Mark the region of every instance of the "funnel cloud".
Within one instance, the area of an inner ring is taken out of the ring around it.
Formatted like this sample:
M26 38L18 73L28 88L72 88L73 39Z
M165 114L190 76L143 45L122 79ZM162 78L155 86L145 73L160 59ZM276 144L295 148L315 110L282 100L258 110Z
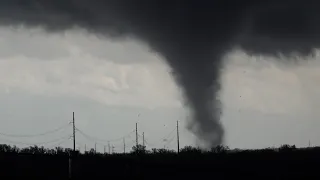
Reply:
M234 48L239 48L252 55L263 55L276 56L280 54L287 55L294 53L305 55L312 53L313 49L319 47L320 19L319 2L315 0L270 0L266 1L258 0L240 0L236 1L224 0L172 0L168 1L158 0L36 0L1 0L0 5L0 26L21 27L30 28L41 27L49 33L58 33L75 28L82 28L92 33L117 40L122 40L129 37L144 42L155 52L161 55L172 69L172 74L183 93L185 102L192 112L193 117L188 127L206 147L212 147L223 143L224 131L220 121L222 111L219 99L220 83L220 76L223 65L223 56Z

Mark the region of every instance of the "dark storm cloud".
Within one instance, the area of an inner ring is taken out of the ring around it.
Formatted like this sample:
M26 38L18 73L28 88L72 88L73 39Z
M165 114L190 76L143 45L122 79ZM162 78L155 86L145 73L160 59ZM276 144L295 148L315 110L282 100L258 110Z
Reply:
M220 88L220 71L222 67L223 55L234 47L238 47L252 54L275 55L280 52L287 54L293 52L308 54L314 48L318 47L319 15L317 11L320 3L312 0L268 0L201 0L108 0L1 0L0 5L0 25L9 26L43 27L49 32L59 32L76 27L83 28L98 35L119 40L128 37L138 39L149 45L152 50L162 55L168 64L172 67L175 80L182 88L187 106L191 108L193 117L189 127L207 147L223 143L223 136L224 132L220 122L221 107L218 95Z

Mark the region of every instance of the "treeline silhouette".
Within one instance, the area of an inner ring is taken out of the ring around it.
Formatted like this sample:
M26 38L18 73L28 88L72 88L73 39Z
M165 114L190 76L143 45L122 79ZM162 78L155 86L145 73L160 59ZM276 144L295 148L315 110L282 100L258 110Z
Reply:
M69 175L69 163L72 164L72 175L73 179L88 178L122 178L124 177L144 179L198 178L215 179L247 178L262 179L314 179L320 177L320 173L318 170L320 163L320 147L300 148L288 145L284 145L278 148L271 148L256 150L250 150L230 149L224 146L218 146L206 151L199 148L188 146L181 149L179 154L173 150L163 149L155 149L147 150L145 146L140 145L134 146L130 152L126 153L103 154L97 152L93 149L84 153L77 151L73 153L72 149L59 147L51 149L35 146L21 149L15 146L4 145L0 145L0 159L1 165L0 172L0 176L5 178L12 177L25 177L45 179L68 179ZM69 159L73 159L70 163Z

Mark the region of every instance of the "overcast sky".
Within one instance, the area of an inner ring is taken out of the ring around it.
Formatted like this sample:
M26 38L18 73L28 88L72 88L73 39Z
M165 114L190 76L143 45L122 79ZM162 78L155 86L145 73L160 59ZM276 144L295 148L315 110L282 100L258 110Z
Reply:
M130 134L125 138L127 150L131 148L135 140L133 132L137 121L139 134L145 133L148 148L157 147L176 148L176 132L174 132L176 121L180 120L181 130L181 145L195 145L195 140L192 134L183 128L188 117L188 110L182 106L182 99L179 89L175 84L170 76L170 70L161 58L151 53L143 44L129 40L122 42L110 41L101 37L96 37L81 31L69 31L64 34L53 34L49 35L39 30L0 28L0 133L19 135L27 135L40 134L63 126L65 128L55 133L34 137L11 137L0 135L0 143L10 143L25 147L29 143L43 143L47 147L59 145L66 147L72 147L72 141L68 139L72 132L72 126L67 124L72 120L72 112L75 112L76 126L81 132L77 132L77 146L84 150L85 143L88 149L93 147L97 142L97 151L103 151L103 146L109 143L115 147L115 151L123 151L123 141L121 137ZM234 50L226 56L226 64L222 78L223 89L220 94L223 105L222 121L226 130L226 144L232 148L261 148L286 144L294 144L301 146L316 145L320 144L319 136L320 118L320 63L317 56L300 65L284 66L267 57L249 57L245 53Z

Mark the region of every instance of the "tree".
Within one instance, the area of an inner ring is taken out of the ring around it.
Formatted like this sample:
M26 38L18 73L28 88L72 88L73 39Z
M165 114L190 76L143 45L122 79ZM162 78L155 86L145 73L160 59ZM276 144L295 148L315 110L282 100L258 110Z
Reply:
M218 146L211 148L211 152L216 153L224 153L228 151L229 149L229 147L228 146L218 145Z
M140 154L144 154L148 151L146 151L146 146L140 145L138 144L137 146L133 146L132 148L132 152L135 153Z
M186 146L180 150L180 153L202 153L202 150L200 148L196 148L191 146Z
M285 152L292 151L296 149L296 146L294 145L291 146L287 144L285 144L281 146L280 145L279 152Z

